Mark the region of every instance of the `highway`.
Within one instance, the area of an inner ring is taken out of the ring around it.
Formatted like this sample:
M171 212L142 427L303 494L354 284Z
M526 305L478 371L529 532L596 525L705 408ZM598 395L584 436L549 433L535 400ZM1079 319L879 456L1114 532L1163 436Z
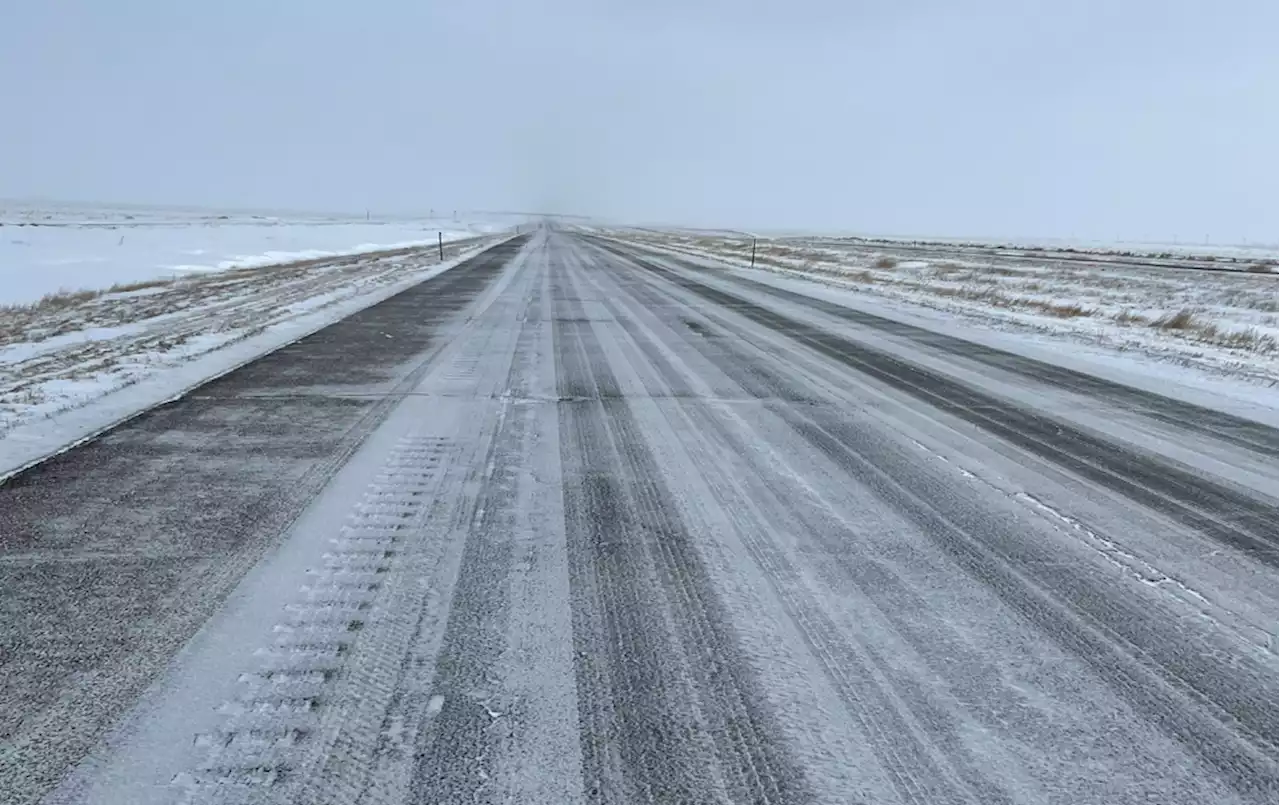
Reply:
M0 484L0 804L427 803L1270 803L1277 798L1277 429L840 305L610 238L541 227L199 388Z

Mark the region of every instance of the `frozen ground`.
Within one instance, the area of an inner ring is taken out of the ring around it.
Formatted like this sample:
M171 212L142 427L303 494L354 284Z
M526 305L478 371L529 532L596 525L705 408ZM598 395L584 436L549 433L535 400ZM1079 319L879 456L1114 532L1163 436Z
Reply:
M60 291L103 288L153 279L173 279L211 271L257 266L335 255L435 243L441 232L447 241L505 229L509 224L490 221L442 219L396 220L297 214L264 214L194 210L40 204L0 203L0 305L29 303Z
M97 293L69 294L29 306L0 307L0 476L266 352L426 278L503 235L455 239L445 246L446 263L441 263L434 245L427 249L400 248L353 256L322 258L285 264L184 275L178 280L159 279Z
M755 265L776 275L816 281L843 292L850 305L891 306L909 316L928 308L947 313L952 327L966 323L979 339L992 329L1030 336L1042 346L1057 342L1077 360L1079 347L1100 357L1101 364L1137 364L1144 373L1189 369L1205 377L1234 379L1245 396L1256 396L1261 388L1274 403L1277 377L1277 280L1273 266L1253 258L1229 272L1139 266L1136 258L1065 253L990 250L980 254L969 248L932 246L923 253L889 243L871 244L832 240L761 240L757 243ZM741 235L615 229L612 234L627 241L741 267L750 263L751 238Z

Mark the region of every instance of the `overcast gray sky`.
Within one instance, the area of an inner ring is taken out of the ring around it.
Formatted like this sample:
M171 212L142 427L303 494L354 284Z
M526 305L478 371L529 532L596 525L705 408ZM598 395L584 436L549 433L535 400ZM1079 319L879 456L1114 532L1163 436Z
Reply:
M1058 236L1277 241L1277 3L1273 0L1138 1L746 0L355 2L348 0L83 0L0 0L0 196L348 211L424 211L429 208L556 209L636 221L942 235Z

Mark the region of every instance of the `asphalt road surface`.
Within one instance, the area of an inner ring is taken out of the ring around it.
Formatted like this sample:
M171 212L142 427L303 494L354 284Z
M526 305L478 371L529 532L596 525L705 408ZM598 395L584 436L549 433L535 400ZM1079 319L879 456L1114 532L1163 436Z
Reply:
M267 356L0 485L0 803L342 803L532 803L1271 803L1277 798L1277 430L878 317L611 240L542 229L502 244L404 293Z

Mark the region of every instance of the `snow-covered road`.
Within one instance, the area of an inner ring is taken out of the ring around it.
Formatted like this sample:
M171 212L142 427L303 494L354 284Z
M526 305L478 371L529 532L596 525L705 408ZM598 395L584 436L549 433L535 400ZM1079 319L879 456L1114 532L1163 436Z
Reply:
M587 235L542 230L505 243L20 474L0 487L0 803L698 803L1274 803L1277 793L1277 428L845 308L833 302Z

